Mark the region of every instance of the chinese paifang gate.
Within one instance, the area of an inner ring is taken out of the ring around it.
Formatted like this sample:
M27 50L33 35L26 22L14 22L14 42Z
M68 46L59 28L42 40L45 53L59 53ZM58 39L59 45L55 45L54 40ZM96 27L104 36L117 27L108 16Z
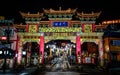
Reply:
M13 26L16 30L17 28L16 37L16 41L13 41L16 46L16 55L17 53L16 60L17 64L31 65L34 61L34 59L37 59L38 60L38 64L42 64L46 62L49 63L51 63L53 59L54 58L59 56L62 52L66 51L69 59L69 61L71 61L77 64L98 64L102 66L103 64L103 41L102 36L103 38L103 34L102 30L106 27L103 25L96 25L96 18L98 18L101 12L89 12L91 13L78 12L77 9L71 9L71 8L64 10L60 9L62 8L60 6L59 10L48 9L43 9L43 11L41 14L40 12L36 13L32 13L28 12L29 13L20 12L20 13L25 20L25 25L21 24L14 24ZM99 59L99 63L98 61Z

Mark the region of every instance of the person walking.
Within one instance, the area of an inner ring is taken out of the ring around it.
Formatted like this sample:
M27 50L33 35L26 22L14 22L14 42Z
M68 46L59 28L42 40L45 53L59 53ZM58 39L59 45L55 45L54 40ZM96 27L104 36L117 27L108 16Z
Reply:
M63 69L66 70L66 69L71 67L68 60L67 54L68 53L64 52L62 57L63 63Z

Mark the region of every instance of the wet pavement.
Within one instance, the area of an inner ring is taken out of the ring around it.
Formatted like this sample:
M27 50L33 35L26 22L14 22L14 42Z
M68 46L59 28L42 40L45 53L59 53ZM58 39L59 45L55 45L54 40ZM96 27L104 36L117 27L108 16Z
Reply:
M47 72L43 74L46 75L87 75L87 73L83 73L71 72ZM40 75L42 74L37 74Z
M94 68L90 67L92 68L84 67L84 69L82 70L78 67L76 66L78 65L71 65L71 68L67 69L59 68L55 68L55 65L51 67L51 65L47 65L45 68L44 66L38 69L32 74L30 75L113 75L111 74L110 74L104 71L97 68ZM117 74L116 73L116 75L117 75Z
M31 75L111 75L113 74L109 74L105 72L79 72L67 71L62 71L50 72L42 72L38 71L33 74ZM117 75L117 74L116 73L116 75Z
M13 70L9 69L7 69L4 73L2 69L0 71L0 75L33 75L33 74L37 69L37 67L28 67L24 68L21 68L23 69L16 71L18 70L11 69Z
M29 67L24 69L17 73L18 72L12 72L8 71L8 73L6 70L6 73L1 73L0 71L0 75L120 75L120 72L109 72L99 69L101 68L96 67L94 68L89 66L83 67L83 69L81 69L81 67L76 66L78 65L71 65L71 68L67 69L59 68L55 68L55 64L54 66L48 65L43 65L39 67Z

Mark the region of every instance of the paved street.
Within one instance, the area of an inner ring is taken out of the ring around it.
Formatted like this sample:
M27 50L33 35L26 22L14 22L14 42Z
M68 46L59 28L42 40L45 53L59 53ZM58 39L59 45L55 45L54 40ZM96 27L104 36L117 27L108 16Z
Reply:
M87 75L87 73L83 73L71 72L47 72L43 74L46 75ZM40 75L42 74L37 74Z
M83 68L85 69L81 71L81 70L78 69L80 68L75 68L77 69L73 68L70 70L66 70L66 71L61 69L53 71L52 72L52 67L51 70L49 70L43 66L43 67L38 68L36 67L32 67L26 68L20 71L21 72L16 72L8 70L6 70L6 73L3 73L1 69L0 71L0 75L120 75L120 72L109 72L109 73L105 71L100 71L96 69L95 71L95 69L85 68Z
M4 74L2 69L1 71L0 69L0 75L30 75L37 70L37 67L27 67L29 68L24 68L18 71L14 70L6 70Z
M49 65L45 65L45 64L38 67L40 68L36 67L32 67L22 68L22 69L17 71L16 69L16 71L12 70L6 70L6 73L3 73L3 70L0 70L0 75L120 75L120 72L118 71L110 72L112 71L108 72L101 68L96 66L90 65L83 66L73 65L69 65L72 67L70 68L65 69L56 67L57 63L53 66Z
M61 68L56 68L55 70L55 66L51 67L50 68L50 64L49 67L47 64L47 68L45 67L41 67L41 68L36 70L32 75L113 75L106 72L104 72L104 71L97 68L93 68L92 66L91 68L88 66L83 68L85 69L81 70L79 67L75 66L70 66L73 68L65 70Z
M109 74L105 72L74 72L70 71L58 72L60 71L56 72L43 72L37 71L39 72L36 72L32 75L111 75L113 74Z

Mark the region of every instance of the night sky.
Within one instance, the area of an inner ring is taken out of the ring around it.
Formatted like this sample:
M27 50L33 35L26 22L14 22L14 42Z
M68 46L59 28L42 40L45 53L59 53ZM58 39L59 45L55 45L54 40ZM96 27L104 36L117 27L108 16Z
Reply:
M75 8L77 8L77 11L80 12L93 12L91 11L97 12L102 11L102 12L100 16L97 20L99 22L101 22L105 20L120 19L120 7L118 3L119 3L118 0L2 0L4 1L0 2L0 16L5 16L6 19L14 19L15 21L13 22L18 23L24 22L23 21L23 20L19 12L19 11L26 12L36 13L39 12L43 12L43 8L47 9L52 8L56 10L58 10L61 5L62 9Z

